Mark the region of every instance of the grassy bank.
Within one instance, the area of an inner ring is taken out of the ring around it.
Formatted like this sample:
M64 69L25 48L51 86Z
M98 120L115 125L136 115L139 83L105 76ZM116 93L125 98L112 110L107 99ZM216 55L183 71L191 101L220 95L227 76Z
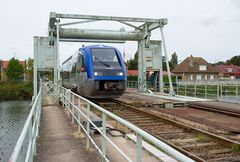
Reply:
M0 100L28 100L32 98L33 92L33 83L31 82L0 82Z

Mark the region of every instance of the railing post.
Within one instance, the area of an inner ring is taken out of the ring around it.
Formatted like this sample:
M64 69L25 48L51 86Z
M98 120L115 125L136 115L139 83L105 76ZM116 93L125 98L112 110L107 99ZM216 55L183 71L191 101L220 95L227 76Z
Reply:
M80 132L81 131L80 126L79 122L80 124L81 122L80 112L79 111L81 111L80 106L81 102L79 97L78 99L78 110L79 110L78 113L78 122L79 120L78 127L78 132Z
M102 112L102 150L103 156L102 161L104 162L106 157L106 149L107 145L106 140L104 136L106 136L106 114Z
M66 107L66 89L63 90L63 96L64 94L63 99L63 106Z
M236 84L236 98L238 95L238 86Z
M87 103L87 135L90 136L90 121L89 123L90 117L90 105L91 104ZM89 148L89 137L87 137L86 146L88 150Z
M222 98L222 92L223 88L222 90L222 84L220 84L220 98Z
M37 116L34 118L36 118L35 123L36 121L36 137L40 136L39 135L39 130L40 116L40 104L42 103L38 103L37 109L36 112Z
M34 146L33 141L33 134L35 134L31 131L33 131L32 125L33 127L32 119L30 122L30 125L28 129L29 143L30 146L31 144L30 148L31 146L30 150L29 155L26 156L28 156L28 160L31 161L32 161L33 153L34 150L34 154L36 150L33 148L32 147ZM35 120L34 118L33 121Z
M196 82L194 82L194 96L196 97L197 96L196 93L197 93L196 86Z
M185 96L187 96L187 92L186 94L187 88L187 84L185 82Z
M205 84L205 98L207 98L207 84Z
M179 95L179 84L180 83L176 82L176 94Z
M142 136L137 133L136 146L136 160L137 162L141 162L142 160Z
M72 108L72 124L74 124L74 108L75 110L74 104L75 106L74 100L74 96L75 98L74 94L71 94L72 98L72 106L71 104Z
M68 101L67 112L67 116L70 117L70 113L71 103L70 99L71 101L71 94L69 89L68 92Z

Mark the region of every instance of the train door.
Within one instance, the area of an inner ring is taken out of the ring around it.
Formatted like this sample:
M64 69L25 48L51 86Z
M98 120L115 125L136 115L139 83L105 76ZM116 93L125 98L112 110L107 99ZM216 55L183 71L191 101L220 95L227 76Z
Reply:
M77 54L76 56L74 55L73 55L72 60L71 59L72 63L71 69L72 67L71 72L71 77L70 82L72 86L72 87L70 88L75 89L77 85L76 79L77 79L76 73L77 75Z
M86 71L84 63L84 59L82 53L79 53L78 58L78 63L77 68L78 66L78 71L77 76L79 85L78 83L79 86L80 84L80 86L85 82L87 78L86 75Z

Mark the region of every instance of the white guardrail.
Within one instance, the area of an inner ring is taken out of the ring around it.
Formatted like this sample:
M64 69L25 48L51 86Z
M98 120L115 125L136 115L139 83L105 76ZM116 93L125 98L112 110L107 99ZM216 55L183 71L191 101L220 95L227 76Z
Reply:
M112 145L117 151L125 160L130 162L135 161L129 158L124 151L119 148L106 134L107 129L106 122L110 118L123 125L130 129L130 130L136 134L136 162L142 162L142 140L148 141L150 145L156 148L160 149L170 156L174 158L179 161L186 162L192 162L193 160L151 135L132 124L108 111L88 100L61 86L55 84L51 84L53 85L48 85L47 92L57 100L60 96L60 100L66 109L68 116L72 119L72 123L76 122L78 127L78 131L83 131L86 135L86 147L90 148L90 141L92 144L102 156L102 161L107 162L110 160L106 157L106 152L108 144ZM36 138L38 137L40 122L41 109L42 95L42 84L40 84L39 92L32 106L32 108L22 131L16 145L9 161L12 162L32 162L33 158L36 153ZM90 116L95 110L101 113L102 127L98 127L93 121ZM95 131L98 131L101 135L102 140L101 147L97 145L91 135L90 131L93 127Z
M183 82L173 83L173 88L176 94L176 95L187 96L202 98L209 99L216 99L220 100L224 98L233 98L238 99L240 96L240 86L239 81L234 81L236 82L231 81L227 82L228 81L220 81L216 82L205 81L207 82L201 81L197 81L199 82ZM156 86L152 85L151 82L147 81L146 84L147 89L150 89L156 92L159 91L159 83L156 84ZM127 87L130 88L138 88L138 82L136 81L128 81L127 83ZM169 93L169 83L165 82L164 81L162 89L164 93Z
M42 95L42 83L40 80L40 88L38 94L33 103L29 114L25 124L21 133L16 144L12 154L10 158L9 162L32 162L34 154L36 154L36 140L38 136L39 132L40 120L41 113Z
M72 124L76 121L78 126L78 130L82 129L85 133L87 137L86 146L88 149L90 141L93 145L101 155L103 160L108 162L109 160L106 155L107 143L113 146L123 158L127 161L132 162L132 160L115 144L111 140L106 134L106 125L107 119L111 118L112 119L120 123L125 126L131 130L135 133L137 138L136 143L136 161L141 162L142 156L142 140L148 141L153 147L157 147L163 151L167 154L179 161L188 162L193 161L193 160L174 149L158 139L144 131L134 125L123 119L106 110L90 101L84 98L61 86L59 87L60 93L60 97L61 101L66 108L68 116L72 119ZM102 137L102 145L100 149L93 139L90 134L90 127L94 127L94 129L100 133ZM101 113L102 126L100 129L90 118L90 114L94 112L94 109ZM82 124L82 121L85 121L87 123L86 125Z

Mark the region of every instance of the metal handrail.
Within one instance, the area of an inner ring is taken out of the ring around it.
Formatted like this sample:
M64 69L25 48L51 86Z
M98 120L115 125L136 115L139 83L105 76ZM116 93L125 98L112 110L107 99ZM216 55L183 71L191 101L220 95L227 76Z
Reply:
M29 162L33 161L33 157L36 152L36 139L39 133L40 120L41 112L42 91L42 83L40 80L40 87L39 92L33 103L32 107L24 126L16 144L12 154L10 158L9 162L21 162L26 161L24 162ZM27 145L28 143L27 150L26 152L24 149L24 145L27 139L28 137Z
M185 96L193 96L199 98L212 99L216 99L221 100L222 95L223 96L227 96L228 95L232 97L240 97L240 86L239 81L235 82L231 81L228 82L216 81L211 82L207 81L197 81L193 82L176 82L173 86L175 87L173 87L176 93L176 95ZM127 81L127 87L130 88L137 88L138 81ZM169 92L169 87L167 82L163 82L163 89L164 93ZM153 88L152 84L147 84L147 89L149 89ZM159 90L159 85L157 82L156 90Z
M108 111L88 100L80 96L61 86L60 87L60 92L61 100L64 106L66 106L66 108L69 118L71 114L72 122L77 121L79 130L80 126L86 134L88 138L87 139L87 149L89 146L89 141L91 141L101 155L102 157L105 161L109 161L107 157L106 156L106 149L107 145L106 144L107 142L111 144L123 157L126 161L132 161L126 154L107 137L106 132L106 118L109 117L129 128L136 133L137 138L136 145L136 161L141 162L142 148L142 141L143 137L146 141L149 141L155 148L156 146L172 157L179 161L193 161L193 160L174 149L163 142L156 138L139 128L125 120ZM89 116L91 112L90 107L94 108L102 113L102 122L103 124L101 129L96 126L91 120ZM102 136L102 149L99 148L99 147L94 141L90 135L90 123ZM81 122L81 114L85 119L87 123L86 129L84 126ZM87 106L88 107L83 107L83 108L80 106L83 101ZM77 107L74 103L76 97L78 101ZM81 109L85 109L86 113L85 115L84 111L83 113Z

